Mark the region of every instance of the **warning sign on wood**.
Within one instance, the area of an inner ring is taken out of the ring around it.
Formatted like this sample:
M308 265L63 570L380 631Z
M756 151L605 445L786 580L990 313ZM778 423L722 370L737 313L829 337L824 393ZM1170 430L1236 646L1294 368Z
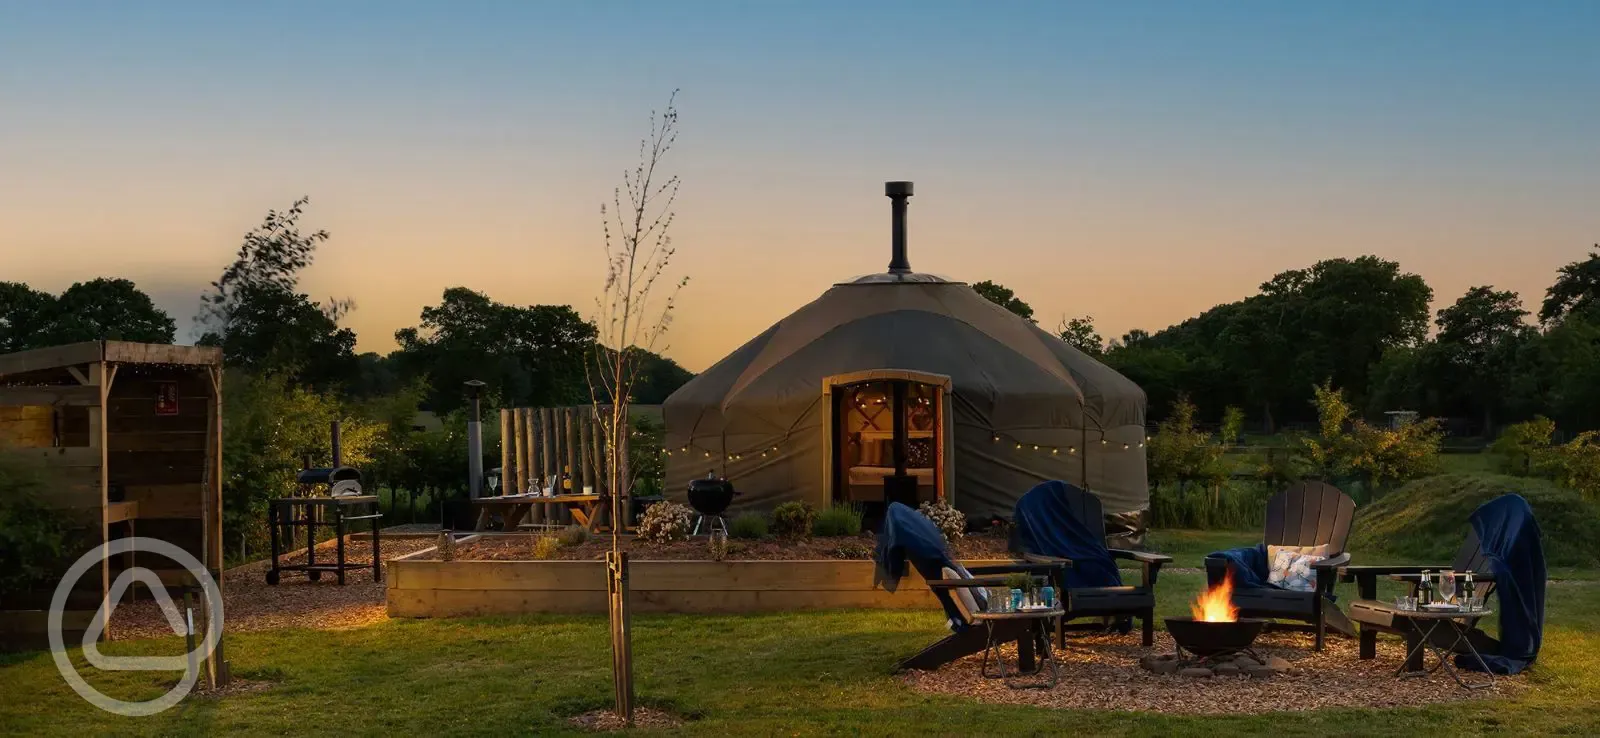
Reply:
M157 382L156 415L178 415L178 386L176 382Z

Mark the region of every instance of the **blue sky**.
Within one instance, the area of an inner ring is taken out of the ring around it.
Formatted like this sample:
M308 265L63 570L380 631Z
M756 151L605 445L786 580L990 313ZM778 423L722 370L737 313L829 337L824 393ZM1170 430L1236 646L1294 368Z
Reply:
M504 301L591 304L602 272L597 213L669 91L681 87L679 270L692 276L671 353L698 370L845 276L882 269L888 255L884 179L913 179L911 262L921 270L1012 285L1051 325L1062 315L1094 314L1104 333L1159 328L1249 292L1274 273L1327 257L1379 253L1426 277L1443 302L1480 283L1518 290L1534 303L1561 266L1600 238L1600 2L1141 3L527 2L0 3L0 276L55 290L94 276L130 276L181 319L263 211L311 195L308 223L334 233L305 282L314 295L353 296L363 349L380 350L448 285L469 285Z

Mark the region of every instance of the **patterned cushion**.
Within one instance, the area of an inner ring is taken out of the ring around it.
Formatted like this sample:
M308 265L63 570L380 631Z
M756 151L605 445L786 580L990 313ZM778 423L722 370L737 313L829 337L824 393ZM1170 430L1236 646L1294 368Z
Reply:
M985 597L981 588L975 587L960 587L952 590L959 610L972 622L972 615L983 611L986 606ZM941 571L941 577L945 579L969 579L973 577L960 563L955 563L955 569L944 567Z
M1268 546L1269 571L1268 582L1288 590L1308 592L1316 591L1317 577L1312 565L1328 557L1324 555L1305 553L1300 552L1296 547Z

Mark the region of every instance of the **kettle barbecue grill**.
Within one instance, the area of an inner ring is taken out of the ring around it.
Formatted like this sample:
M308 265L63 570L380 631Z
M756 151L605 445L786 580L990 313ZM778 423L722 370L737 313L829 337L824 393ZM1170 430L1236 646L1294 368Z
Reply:
M738 495L730 481L717 477L714 472L703 478L690 481L687 492L688 500L692 508L699 514L694 525L691 535L698 535L702 524L709 522L708 533L714 534L719 531L726 537L728 529L722 514L731 504L733 497Z

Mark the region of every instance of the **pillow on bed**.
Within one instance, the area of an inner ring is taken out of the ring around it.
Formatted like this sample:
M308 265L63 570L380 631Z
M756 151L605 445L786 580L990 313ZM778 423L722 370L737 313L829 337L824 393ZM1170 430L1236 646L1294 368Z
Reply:
M1268 583L1292 591L1312 592L1316 590L1317 576L1311 565L1328 557L1325 555L1301 552L1300 547L1276 546L1268 546L1269 570Z

